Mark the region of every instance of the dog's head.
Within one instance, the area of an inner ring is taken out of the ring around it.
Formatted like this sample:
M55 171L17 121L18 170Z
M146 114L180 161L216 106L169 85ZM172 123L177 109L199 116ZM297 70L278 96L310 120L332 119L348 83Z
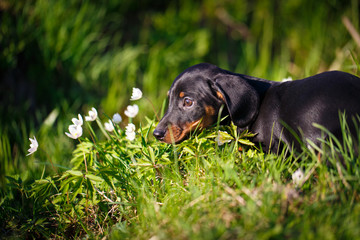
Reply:
M188 68L175 79L168 93L169 101L169 105L166 113L160 121L153 134L158 139L167 143L177 143L183 141L191 131L198 127L202 129L210 126L217 122L220 107L224 104L226 108L222 115L228 114L236 126L243 128L253 121L257 114L259 106L259 95L251 85L240 75L235 74L219 68L214 65L203 63Z

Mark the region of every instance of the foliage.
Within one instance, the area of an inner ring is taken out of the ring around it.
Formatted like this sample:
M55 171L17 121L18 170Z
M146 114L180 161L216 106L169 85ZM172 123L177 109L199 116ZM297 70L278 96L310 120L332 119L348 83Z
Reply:
M323 149L305 150L297 156L285 149L277 157L254 147L249 140L251 133L237 134L232 127L216 126L212 129L197 133L179 145L167 145L154 141L150 134L164 110L166 93L174 78L188 66L201 62L210 62L232 71L279 81L286 77L299 78L330 69L338 69L357 74L359 70L359 50L356 41L359 24L359 4L358 0L344 1L214 1L210 0L194 1L135 1L1 0L0 5L0 105L0 236L12 238L96 238L174 239L293 238L356 239L359 235L359 170L358 147L352 139L346 137L342 143L333 138L323 143ZM141 118L133 120L138 127L135 141L127 140L124 128L129 120L123 116L124 122L115 126L116 131L110 134L105 131L102 122L86 125L84 135L76 145L65 136L73 112L86 112L93 106L98 106L99 118L108 120L114 112L122 113L129 101L128 94L133 86L141 88L149 101L139 101ZM25 157L29 137L35 136L39 143L39 151L29 157ZM292 182L292 174L299 169L304 171L306 180L300 186ZM345 16L354 27L355 32L351 32L345 22ZM151 116L155 113L153 120L143 116ZM226 142L219 147L218 140ZM343 131L348 137L345 125Z
M126 139L125 131L115 124L115 131L109 134L107 140L99 141L97 136L93 136L92 126L88 124L89 134L80 138L79 143L73 153L71 168L62 172L57 169L53 175L45 176L31 183L22 183L20 178L8 177L8 183L12 193L4 197L1 210L3 228L7 236L18 237L47 238L58 237L67 239L84 237L117 239L121 238L138 239L184 239L283 238L296 237L308 239L313 237L357 239L359 235L358 227L360 217L359 204L360 159L356 152L359 148L348 133L347 127L343 123L344 141L340 142L332 137L324 143L324 147L320 149L306 149L300 154L295 154L286 148L278 155L268 154L256 148L247 138L254 136L248 133L237 136L236 126L218 126L198 133L194 132L192 137L178 145L169 145L155 141L149 136L154 127L154 120L147 119L145 124L138 129L136 139L131 142ZM300 184L291 181L292 175L299 168L305 173ZM23 207L16 211L16 198L21 199ZM220 133L227 143L219 142Z
M110 0L105 3L96 1L38 0L21 0L15 1L3 0L0 5L0 43L2 50L0 54L1 103L0 114L1 152L7 153L4 157L13 169L26 169L27 161L24 157L24 146L28 138L28 133L46 124L47 117L54 117L53 122L60 123L57 130L49 128L46 138L53 135L57 143L49 154L55 157L54 161L62 164L69 155L70 150L63 159L55 148L68 149L68 144L61 134L66 128L67 114L96 105L106 113L121 112L128 102L126 95L134 86L140 87L156 107L160 106L173 79L188 66L204 61L213 63L230 70L259 77L277 80L290 76L298 78L329 69L342 69L357 73L356 60L358 49L340 18L347 16L355 27L359 26L358 1L325 1L318 4L311 1L228 1L218 2L210 0L196 1L145 1L140 2ZM143 101L143 117L153 113L153 107Z

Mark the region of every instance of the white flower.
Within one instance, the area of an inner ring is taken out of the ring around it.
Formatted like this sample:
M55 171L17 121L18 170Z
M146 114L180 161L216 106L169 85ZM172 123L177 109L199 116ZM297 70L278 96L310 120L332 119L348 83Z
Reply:
M130 117L128 118L133 118L138 114L139 110L139 109L138 105L134 104L135 105L131 105L127 106L127 110L124 111L126 112L124 112L126 116Z
M85 120L88 121L95 121L98 116L97 110L93 107L92 108L89 112L89 116L85 116Z
M301 184L304 179L304 173L299 167L299 169L295 171L292 175L292 179L294 184L297 186Z
M27 156L35 152L36 150L37 152L38 144L38 143L34 135L34 139L29 138L29 139L31 143L30 144L30 149L28 149L29 154L27 154Z
M138 100L142 98L142 91L138 88L133 88L132 91L132 95L130 100L133 101Z
M218 146L221 146L226 143L231 142L231 141L233 138L232 139L231 135L224 131L218 131L218 135L217 135L216 139Z
M135 125L133 123L129 123L126 127L126 132L134 132L136 129Z
M130 140L128 141L133 141L135 138L135 134L136 136L135 132L126 132L126 139Z
M136 128L134 124L130 123L126 126L126 132L125 130L126 137L128 140L133 141L135 138L135 132Z
M70 133L65 132L66 135L71 138L76 139L82 136L83 131L81 125L77 125L73 124L75 125L70 125L69 128L68 127Z
M76 118L72 118L72 123L73 121L74 125L81 126L83 125L83 119L81 115L79 113L78 115L78 119Z
M122 120L122 118L119 113L115 113L113 116L112 121L116 124L120 123Z
M292 81L292 77L289 77L282 79L281 83L282 82Z
M114 131L114 126L112 121L110 119L109 121L104 123L104 126L106 130L110 132Z

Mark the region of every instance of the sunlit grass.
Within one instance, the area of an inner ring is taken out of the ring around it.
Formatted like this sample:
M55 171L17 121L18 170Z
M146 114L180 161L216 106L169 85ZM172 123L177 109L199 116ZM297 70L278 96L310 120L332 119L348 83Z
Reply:
M188 239L281 238L338 238L357 239L359 232L357 225L360 219L359 194L360 169L357 145L352 145L350 137L341 142L333 138L323 143L329 147L322 149L306 149L300 154L294 154L286 148L277 155L265 153L252 144L247 138L253 136L249 133L238 136L235 126L215 126L211 129L193 133L189 139L177 145L169 145L157 141L151 136L157 121L146 118L137 127L134 141L127 139L126 129L117 124L113 125L114 129L109 132L103 129L97 133L96 128L105 128L102 123L109 118L99 118L95 121L82 125L84 134L74 141L78 141L71 160L66 168L56 168L53 173L44 175L32 183L24 183L15 176L7 178L11 193L3 200L1 213L4 217L9 236L26 236L10 226L21 226L28 236L37 237L41 236L82 237L101 238L106 235L111 239L125 238L136 239ZM348 136L346 125L343 125L344 136ZM295 179L294 172L303 172ZM344 156L343 162L339 162L338 156ZM19 204L23 206L18 210L14 209ZM22 218L10 218L21 214ZM100 137L106 133L107 137Z
M101 239L106 236L111 239L267 239L271 238L332 239L356 239L360 237L359 170L358 145L343 126L344 137L341 142L333 138L323 142L322 148L304 148L301 153L295 154L288 149L279 149L278 156L252 146L248 134L237 135L234 126L215 126L211 129L195 133L187 140L177 145L168 145L154 140L151 134L158 121L153 112L163 106L155 115L163 116L166 93L174 78L187 67L200 62L210 62L232 71L278 81L289 76L295 79L331 69L340 69L357 74L359 70L358 47L341 20L345 15L357 29L359 25L358 1L319 3L312 1L288 1L278 5L268 2L237 1L216 3L210 0L198 2L187 0L179 4L169 3L164 10L151 3L143 3L146 10L130 11L132 3L128 1L110 1L106 3L66 1L6 1L1 6L1 45L5 50L0 52L1 70L19 72L25 76L19 82L28 81L37 91L37 111L32 113L28 99L21 105L3 106L0 124L0 237L25 238L89 238ZM72 118L79 114L84 116L96 105L99 117L93 122L84 121L81 138L71 139L66 136ZM135 119L127 119L123 113L129 101L130 90L139 85L147 98L153 101L138 101L140 113ZM38 151L26 157L30 143L28 139L35 136L39 144ZM117 124L112 115L119 111L125 120ZM292 179L300 172L298 182ZM4 96L11 96L6 88ZM245 26L246 34L240 31Z

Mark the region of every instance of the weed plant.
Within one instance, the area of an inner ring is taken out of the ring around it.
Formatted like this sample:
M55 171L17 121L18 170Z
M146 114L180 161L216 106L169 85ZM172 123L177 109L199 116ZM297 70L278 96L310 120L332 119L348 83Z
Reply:
M200 132L196 129L188 139L177 145L170 145L153 140L152 133L156 124L155 119L145 118L136 130L135 139L129 139L129 129L124 130L119 124L112 123L113 128L109 129L101 122L110 118L105 115L84 123L84 134L74 140L78 142L68 166L55 166L47 159L42 168L53 168L53 174L44 174L34 182L28 183L15 176L7 176L10 195L3 196L1 207L3 236L17 238L47 238L66 239L70 238L113 239L277 239L291 238L308 239L359 239L360 209L360 173L358 137L354 140L348 132L347 125L342 121L344 138L341 143L323 128L324 133L330 136L320 148L310 143L298 154L285 147L276 155L264 152L248 140L254 135L248 132L238 134L235 126L215 126Z
M285 77L300 78L331 69L341 69L355 74L360 72L356 30L359 26L359 1L237 1L151 1L111 0L106 2L54 0L2 0L0 4L0 83L0 238L25 239L177 239L360 239L359 175L358 138L350 138L347 129L343 124L344 138L340 141L330 136L319 148L310 143L297 155L285 147L275 155L255 146L249 141L252 133L237 134L233 126L217 126L201 132L197 131L187 140L177 145L167 145L154 140L151 134L159 118L153 117L153 106L146 101L139 101L141 117L132 120L136 127L135 140L127 139L127 118L121 124L111 124L115 129L110 133L104 128L113 113L124 110L128 100L128 93L133 86L140 86L156 108L160 106L173 79L187 67L200 62L210 62L232 71L279 81ZM100 113L96 121L83 123L82 136L74 141L63 134L68 128L69 119L77 112L86 113L94 104ZM34 136L39 141L39 149L30 156L25 156L29 138ZM350 33L344 25L344 17L349 19L356 31Z

